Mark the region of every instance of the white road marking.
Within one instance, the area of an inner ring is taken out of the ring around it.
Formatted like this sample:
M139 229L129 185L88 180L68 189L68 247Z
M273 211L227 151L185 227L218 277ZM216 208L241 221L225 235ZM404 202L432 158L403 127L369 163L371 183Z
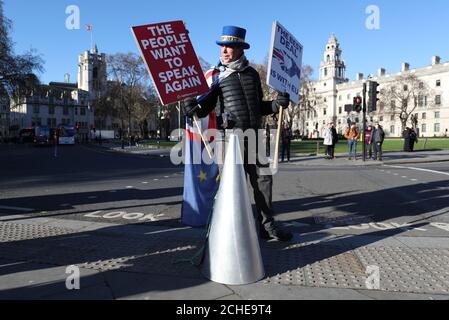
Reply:
M142 184L148 184L150 182L142 182Z
M169 176L164 176L164 178L169 178Z
M119 219L131 220L144 221L148 220L153 222L162 220L162 217L164 217L164 214L154 214L152 213L148 214L140 213L136 212L128 213L125 211L121 211L105 213L101 210L87 214L83 216L91 218L114 219Z
M133 189L135 187L131 186L126 186L126 189Z
M400 177L406 179L409 177L405 176Z
M155 181L159 181L159 179L152 179Z
M411 181L415 182L419 180L416 179L411 179Z
M26 208L17 207L5 206L0 206L0 209L12 210L16 211L29 212L33 211L36 209Z
M420 171L432 173L444 175L449 176L449 173L434 170L419 168L412 167L394 166L389 166L388 164L388 167L400 169L406 169Z

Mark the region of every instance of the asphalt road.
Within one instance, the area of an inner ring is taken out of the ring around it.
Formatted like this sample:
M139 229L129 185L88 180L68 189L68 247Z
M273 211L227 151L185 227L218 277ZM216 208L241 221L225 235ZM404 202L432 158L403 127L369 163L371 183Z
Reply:
M183 167L172 165L168 157L125 154L112 152L89 146L60 147L56 158L53 148L37 148L26 146L0 146L0 215L46 216L64 219L125 224L142 224L178 227L179 223L183 186ZM347 165L336 166L332 165L302 166L297 163L283 164L279 173L275 178L273 199L277 218L297 233L322 230L329 233L343 234L402 235L427 237L449 237L449 163L441 163L386 166L378 165L366 167L352 165L349 161Z

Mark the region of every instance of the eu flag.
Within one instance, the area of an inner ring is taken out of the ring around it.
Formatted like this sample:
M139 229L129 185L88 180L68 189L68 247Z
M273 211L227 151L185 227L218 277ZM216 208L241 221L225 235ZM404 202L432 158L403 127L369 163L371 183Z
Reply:
M185 159L184 190L181 217L181 222L185 225L196 227L201 227L206 226L213 209L214 199L219 187L219 169L218 165L215 161L211 164L206 164L203 160L202 155L205 148L200 135L196 127L194 127L191 119L187 119L187 125L185 148ZM202 130L216 128L216 117L213 112L205 118L200 119L201 126Z

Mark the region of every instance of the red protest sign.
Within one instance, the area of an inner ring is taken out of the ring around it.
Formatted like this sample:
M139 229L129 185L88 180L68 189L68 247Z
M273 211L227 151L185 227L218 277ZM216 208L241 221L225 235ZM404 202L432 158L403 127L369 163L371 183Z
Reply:
M208 86L203 74L201 67L192 45L186 29L182 21L167 22L132 27L132 30L149 72L155 85L162 104L166 105L189 97L201 95L209 90Z

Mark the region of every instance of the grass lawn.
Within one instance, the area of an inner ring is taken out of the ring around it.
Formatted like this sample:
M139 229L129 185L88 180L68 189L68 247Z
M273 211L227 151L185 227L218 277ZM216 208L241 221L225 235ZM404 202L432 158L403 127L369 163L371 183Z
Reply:
M424 150L449 150L449 138L444 139L432 138L427 139L425 138L421 138L418 144L415 145L415 151ZM317 141L292 141L292 153L312 154L316 154L317 150ZM386 139L383 146L383 152L403 151L404 139ZM348 153L348 146L347 141L343 140L338 143L336 147L336 153ZM320 149L319 153L324 155L325 148L323 145L322 141L320 141ZM360 140L357 147L360 153L362 149L362 144Z
M161 140L159 144L160 147L163 148L170 148L175 146L179 142L175 142L169 141ZM143 146L147 146L156 147L158 146L158 142L156 140L147 142L140 144Z
M424 150L449 150L449 138L421 138L415 146L415 151ZM317 141L293 141L291 152L301 154L316 154L317 150ZM384 152L402 151L403 149L404 139L386 139L383 148ZM336 153L348 153L348 146L347 141L343 140L338 143L336 147ZM160 148L170 148L176 145L179 142L160 141ZM324 155L325 149L321 140L319 143L319 153ZM158 146L157 141L152 141L142 144L149 146ZM363 149L360 140L357 147L359 153Z

